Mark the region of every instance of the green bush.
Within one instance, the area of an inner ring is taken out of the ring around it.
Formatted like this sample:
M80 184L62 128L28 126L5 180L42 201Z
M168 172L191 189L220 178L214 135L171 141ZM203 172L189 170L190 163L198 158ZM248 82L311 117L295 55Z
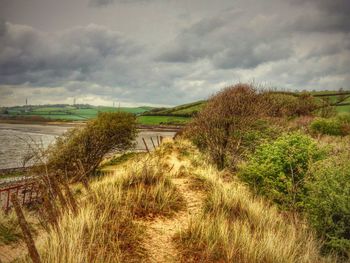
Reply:
M313 161L320 160L325 152L319 149L313 139L308 136L298 132L284 134L271 143L265 143L258 146L255 152L248 157L248 162L240 167L239 176L255 189L258 193L266 196L284 208L293 210L297 210L303 206L303 201L305 194L305 189L304 182L309 166Z
M319 134L323 134L339 136L342 135L341 126L339 122L335 119L317 118L311 123L310 127L312 132Z
M333 156L327 159L314 163L309 171L311 175L307 181L306 186L308 193L305 203L305 210L312 226L317 230L318 234L326 240L324 248L327 252L336 252L341 255L350 258L350 160L349 152L337 156Z
M317 134L324 134L338 136L344 136L350 134L350 114L341 114L333 118L317 118L310 124L311 131Z
M56 174L67 172L69 177L80 178L83 171L88 175L93 175L106 153L113 151L125 151L133 146L136 135L136 120L135 116L129 113L120 112L114 113L105 112L99 114L97 118L88 122L83 128L76 128L69 131L65 134L58 138L54 146L49 149L48 156L48 164L49 172Z

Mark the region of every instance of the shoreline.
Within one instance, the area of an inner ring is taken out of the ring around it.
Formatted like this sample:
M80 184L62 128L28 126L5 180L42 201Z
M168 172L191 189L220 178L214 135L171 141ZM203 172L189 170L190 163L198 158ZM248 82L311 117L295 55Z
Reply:
M71 127L75 127L82 126L86 124L86 121L67 122L59 121L48 121L46 122L36 121L18 120L4 119L0 119L0 124L5 123L3 124L8 124L33 125L50 126ZM148 131L146 130L153 131L172 131L176 132L181 130L185 125L153 125L137 124L137 129L143 131Z
M13 173L18 173L25 172L31 167L16 167L12 168L0 168L0 176L1 176Z
M83 125L87 122L78 121L74 122L53 121L33 121L25 120L7 119L0 119L0 125L1 123L10 124L23 124L34 125L53 126L58 126L71 127L76 126Z

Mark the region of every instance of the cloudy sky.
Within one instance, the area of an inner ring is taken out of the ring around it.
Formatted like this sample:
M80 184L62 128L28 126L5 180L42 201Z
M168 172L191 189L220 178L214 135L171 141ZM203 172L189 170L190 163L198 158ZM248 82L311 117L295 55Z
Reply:
M292 90L349 89L350 76L350 0L344 0L135 0L0 0L0 106L24 104L26 96L31 104L58 103L72 103L75 96L77 103L88 103L98 105L112 105L113 101L120 102L122 106L146 105L176 105L205 98L226 86L239 82L253 82L264 86Z

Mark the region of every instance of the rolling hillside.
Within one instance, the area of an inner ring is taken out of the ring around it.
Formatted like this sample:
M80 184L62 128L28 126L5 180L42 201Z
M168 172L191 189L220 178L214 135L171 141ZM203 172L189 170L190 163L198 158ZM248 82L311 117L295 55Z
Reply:
M149 115L156 116L173 116L190 117L192 116L201 110L204 106L206 102L205 100L195 102L181 105L173 107L174 108L156 108L146 112L141 115L147 116L151 116Z
M99 112L114 112L118 111L129 112L138 115L138 120L140 124L147 125L154 125L167 124L180 125L187 122L205 106L206 100L201 100L194 102L181 105L170 108L155 108L147 106L137 107L121 107L121 108L101 106L81 105L54 105L32 106L22 106L6 108L0 108L0 115L9 118L18 118L27 117L31 118L67 121L84 121L96 117ZM310 93L317 99L321 105L324 102L332 104L340 102L336 107L337 112L350 112L350 91L345 91L341 94L337 91L314 91ZM302 93L288 92L281 92L295 96L298 96Z

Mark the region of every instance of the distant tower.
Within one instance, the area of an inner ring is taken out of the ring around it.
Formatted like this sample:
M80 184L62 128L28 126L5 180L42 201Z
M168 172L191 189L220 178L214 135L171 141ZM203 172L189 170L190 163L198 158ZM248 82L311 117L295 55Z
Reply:
M28 99L26 98L25 102L26 100L26 107L28 104Z
M74 96L73 101L73 105L77 104L76 103L76 98Z

